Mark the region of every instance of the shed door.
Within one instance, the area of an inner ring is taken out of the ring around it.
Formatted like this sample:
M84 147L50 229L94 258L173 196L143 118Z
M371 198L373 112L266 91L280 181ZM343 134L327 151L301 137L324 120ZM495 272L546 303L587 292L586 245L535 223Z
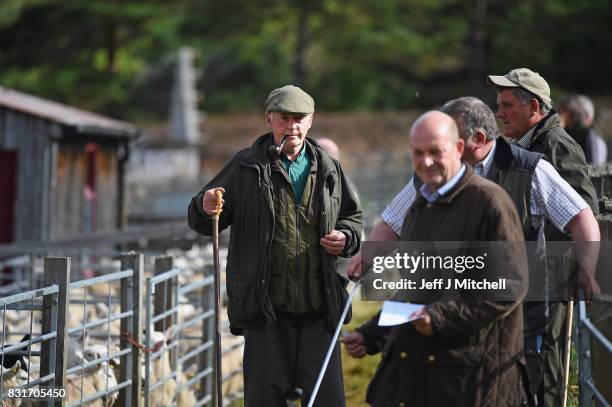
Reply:
M13 150L0 150L0 240L0 244L14 241L14 207L17 192L16 188L17 184L17 152Z

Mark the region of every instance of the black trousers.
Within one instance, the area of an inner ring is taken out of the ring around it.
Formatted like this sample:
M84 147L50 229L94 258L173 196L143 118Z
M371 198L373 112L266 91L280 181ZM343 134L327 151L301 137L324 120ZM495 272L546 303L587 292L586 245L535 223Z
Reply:
M286 407L288 397L298 388L303 391L301 397L302 407L307 405L333 335L329 330L325 317L321 314L303 314L295 315L277 312L277 323L254 329L244 330L245 342L243 366L245 387L245 407ZM335 348L313 406L322 407L345 407L345 402L339 344Z

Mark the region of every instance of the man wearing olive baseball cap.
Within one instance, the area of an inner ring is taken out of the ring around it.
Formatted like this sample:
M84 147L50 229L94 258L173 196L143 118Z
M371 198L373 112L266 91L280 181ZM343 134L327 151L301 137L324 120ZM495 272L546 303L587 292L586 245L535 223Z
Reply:
M589 204L596 214L598 210L597 198L593 185L587 174L587 169L583 151L577 143L561 128L559 115L553 108L549 85L538 73L526 68L511 69L506 75L489 75L486 82L496 90L498 110L496 117L502 121L504 135L520 146L528 150L543 153L561 175Z
M589 205L594 214L598 214L598 204L596 192L588 174L584 153L579 145L561 128L559 115L553 108L549 85L541 75L527 68L516 68L504 75L489 75L486 82L496 90L498 110L496 116L502 121L504 135L520 146L530 151L542 153L561 175ZM524 307L525 311L525 354L527 358L529 378L529 391L539 406L557 406L562 404L563 366L563 359L566 325L567 303L526 303ZM567 233L547 224L545 230L545 239L549 241L569 240ZM596 222L584 230L583 240L596 241L600 239L598 226ZM550 258L546 272L559 272L565 270ZM581 286L587 290L592 291L593 287ZM595 270L586 270L588 274Z
M245 336L243 365L245 386L244 399L246 407L287 406L287 398L301 397L303 406L308 402L342 312L347 296L344 279L337 271L336 256L349 257L358 252L362 230L361 209L338 161L332 159L316 141L306 137L312 124L315 105L313 98L299 87L287 85L270 92L264 104L266 122L271 131L257 138L251 147L238 152L212 180L191 201L188 214L189 226L198 233L209 235L213 232L211 217L216 211L215 191L223 191L224 206L220 216L220 230L231 226L226 274L227 278L228 314L231 333ZM339 346L336 344L316 400L316 406L343 407L345 403Z

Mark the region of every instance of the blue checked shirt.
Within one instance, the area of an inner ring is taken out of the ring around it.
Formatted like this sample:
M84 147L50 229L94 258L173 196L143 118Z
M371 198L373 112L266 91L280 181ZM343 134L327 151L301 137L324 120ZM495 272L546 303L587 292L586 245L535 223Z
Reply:
M528 132L519 139L511 140L511 142L525 149L528 149L531 144L532 144L534 131L537 125L537 124L527 131Z
M559 230L564 231L568 222L582 210L589 207L586 202L558 173L551 164L541 158L536 166L532 180L530 200L530 212L534 229L540 229L543 225L544 218L548 220ZM381 215L384 222L390 226L399 237L404 219L408 210L418 195L412 178L408 183L395 197L389 204ZM475 174L482 176L490 170L495 149L495 145L485 159L474 167Z
M436 202L439 198L443 196L453 188L459 181L465 172L466 168L465 165L462 164L457 174L452 177L449 181L435 191L434 192L430 192L428 187L424 184L421 186L420 191L421 195L430 203Z

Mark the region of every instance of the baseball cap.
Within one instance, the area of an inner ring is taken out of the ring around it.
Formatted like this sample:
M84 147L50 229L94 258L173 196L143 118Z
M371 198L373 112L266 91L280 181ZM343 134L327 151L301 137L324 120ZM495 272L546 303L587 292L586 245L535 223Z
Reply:
M539 97L545 105L552 108L552 101L550 95L550 88L544 78L537 73L527 68L518 68L512 70L505 75L501 76L495 75L489 75L487 78L487 83L494 87L512 88L516 87L520 87L529 91Z

